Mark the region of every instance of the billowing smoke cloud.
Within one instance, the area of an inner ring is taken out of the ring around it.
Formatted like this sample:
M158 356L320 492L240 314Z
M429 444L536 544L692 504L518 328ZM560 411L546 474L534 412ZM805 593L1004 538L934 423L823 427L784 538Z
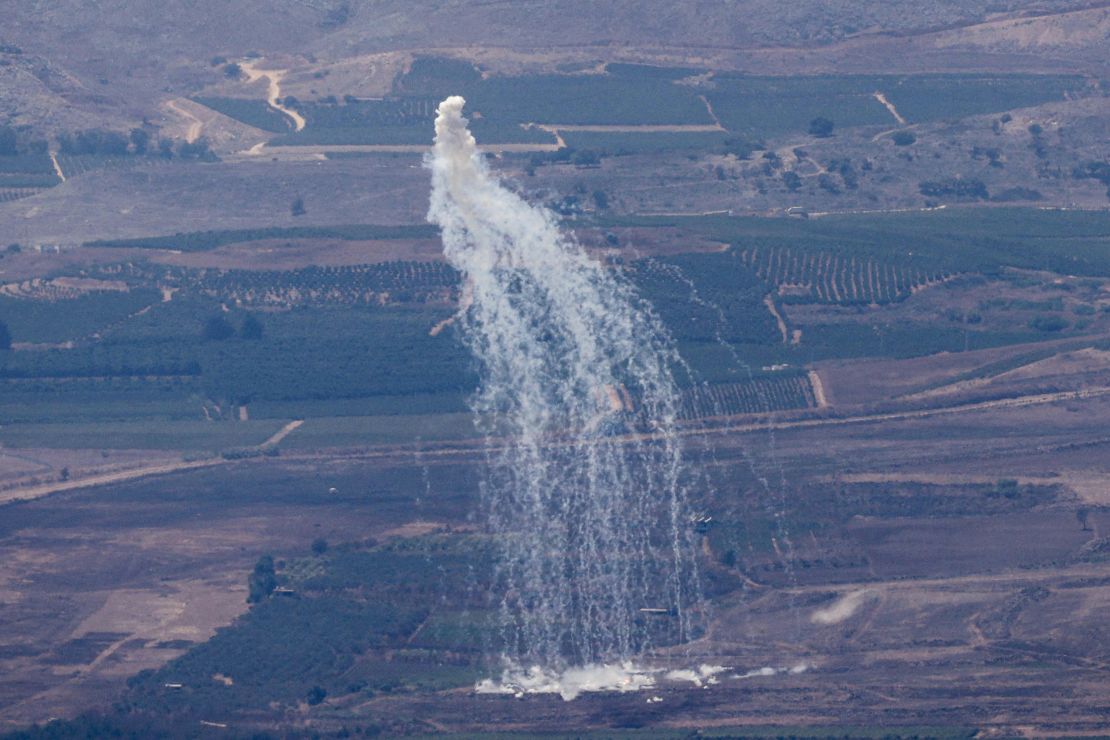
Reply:
M433 183L429 220L441 227L445 258L465 276L469 301L455 325L480 366L481 386L473 400L476 417L487 433L504 438L493 448L484 487L484 505L498 554L494 582L500 609L504 656L517 668L517 682L532 684L589 667L586 684L637 683L636 671L624 668L663 635L668 642L689 638L691 607L699 592L684 489L688 475L679 436L674 433L679 400L671 370L679 360L668 334L625 279L605 267L561 233L552 215L505 188L488 169L462 114L464 99L450 96L438 106L433 154L427 160ZM648 619L639 611L644 608L672 616Z

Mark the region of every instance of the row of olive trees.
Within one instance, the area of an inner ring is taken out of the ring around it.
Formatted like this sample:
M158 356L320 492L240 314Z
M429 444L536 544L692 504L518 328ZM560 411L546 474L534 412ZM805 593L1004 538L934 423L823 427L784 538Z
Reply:
M183 159L205 160L213 157L206 139L202 137L193 142L181 141L177 142L163 137L155 142L152 132L145 128L134 128L127 134L117 131L102 129L88 129L71 133L65 132L58 135L59 150L64 154L85 155L149 155L169 159L176 157Z

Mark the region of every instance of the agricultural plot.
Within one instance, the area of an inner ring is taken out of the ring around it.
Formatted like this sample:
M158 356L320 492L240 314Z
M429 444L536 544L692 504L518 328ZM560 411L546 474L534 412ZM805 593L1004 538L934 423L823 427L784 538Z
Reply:
M724 150L726 141L731 137L728 132L607 132L585 131L563 131L561 135L567 146L577 150L596 151L615 156L630 154L648 154L675 151L709 151Z
M8 190L13 189L46 188L52 187L58 184L59 180L54 173L12 173L0 172L0 187Z
M101 169L114 169L132 167L145 163L149 163L153 160L141 156L133 155L72 154L58 154L57 159L62 172L67 178L76 176L86 172Z
M0 187L0 202L9 202L32 196L41 192L42 188L6 188Z
M335 267L315 267L286 271L206 271L200 274L188 273L185 279L187 285L201 294L231 301L246 306L293 307L307 305L370 305L386 303L422 303L447 301L460 280L458 273L445 263L395 261L377 264Z
M32 292L0 294L0 319L7 323L14 342L60 342L76 340L106 329L160 300L160 293L151 289L123 290L100 290L92 292L77 292L55 283L49 283Z
M595 219L600 226L676 227L744 249L772 247L824 251L833 249L862 258L889 261L947 274L970 272L995 274L1004 267L1043 270L1069 275L1110 276L1110 213L1103 211L1072 211L1031 208L952 208L926 212L833 215L810 219L711 216L681 217L609 217Z
M1064 100L1066 96L1084 94L1089 83L1078 75L1023 75L921 75L882 79L876 89L881 90L907 121L914 123L954 119L1035 106L1048 102Z
M642 260L632 265L632 278L644 298L649 302L676 340L680 342L726 342L750 344L769 344L780 340L780 336L773 318L762 303L767 287L748 266L726 254L689 254L660 259Z
M1087 83L1081 77L1069 75L957 75L766 77L724 74L713 77L713 88L705 94L725 128L751 136L768 138L807 131L810 121L818 117L828 118L839 128L866 125L890 126L898 123L891 112L877 99L876 93L883 94L905 120L912 124L1006 111L1065 99L1066 95L1083 93Z
M932 271L912 265L899 265L892 262L829 251L804 251L785 248L766 248L752 247L733 250L736 258L774 288L783 302L815 302L845 305L882 304L903 300L914 292L943 280L948 274L937 270Z
M281 112L269 106L265 100L217 97L195 97L193 101L243 123L273 133L285 133L293 130L293 126L291 120Z
M32 174L45 174L54 173L53 164L48 153L40 154L31 154L9 155L0 156L0 173L7 174L17 173Z
M370 445L386 445L407 443L417 440L428 442L474 438L480 436L472 415L466 411L453 413L422 414L418 413L384 416L358 416L320 417L310 418L281 445L287 449L358 448Z
M892 124L894 120L881 103L875 99L873 93L881 88L882 82L876 77L760 77L728 74L714 76L712 88L705 93L722 125L731 131L757 138L770 138L792 133L804 133L813 119L824 116L839 127Z
M275 145L350 145L367 144L426 145L431 143L434 112L439 100L425 97L362 101L353 99L340 103L327 103L319 101L301 104L298 109L306 118L305 129L275 138L271 143ZM514 122L482 117L473 121L472 129L479 141L502 143L555 143L555 136L543 130L523 127Z
M552 134L526 125L530 123L581 125L712 125L704 103L691 88L674 84L675 80L691 71L612 64L607 75L543 75L483 78L470 64L442 59L420 59L414 63L411 71L397 81L393 94L382 100L345 99L301 103L297 109L306 117L306 128L273 140L276 145L429 144L435 107L447 95L460 94L467 98L472 131L484 143L556 143Z
M0 428L0 442L6 447L21 447L75 449L151 449L214 452L260 444L281 428L282 422L278 420L215 423L201 419L185 420L146 419L142 420L13 424Z
M255 709L270 702L318 704L325 697L346 702L370 700L374 695L458 687L476 681L483 646L496 636L488 621L474 621L474 610L482 613L482 598L463 597L480 566L487 547L481 542L434 536L419 540L402 540L387 545L366 547L354 545L288 563L262 557L255 570L273 580L260 589L261 601L229 627L158 670L141 672L131 680L128 701L138 708L208 717ZM427 649L436 646L449 634L453 640L451 661ZM433 611L437 612L434 627L427 635L423 627ZM234 677L229 681L212 680L214 675ZM450 593L449 609L440 599Z
M0 379L0 396L3 408L0 424L54 423L153 420L204 420L205 404L200 400L203 390L195 379L170 379L156 380L143 376L139 378L91 379L71 379L61 382L39 379Z
M745 382L698 385L684 391L680 413L683 419L696 419L708 417L766 413L817 407L812 386L807 376L803 374L757 376Z
M226 245L273 238L331 238L345 240L404 239L433 238L438 232L431 225L393 225L355 224L317 227L275 227L252 229L220 230L179 233L170 235L122 239L98 240L85 243L87 247L114 247L175 250L189 252L207 251Z

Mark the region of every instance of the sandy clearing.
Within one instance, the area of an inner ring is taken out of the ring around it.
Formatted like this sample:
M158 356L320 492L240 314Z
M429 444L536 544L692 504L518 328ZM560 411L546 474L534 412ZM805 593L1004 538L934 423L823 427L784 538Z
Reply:
M830 606L816 610L810 615L810 621L816 624L829 625L840 623L854 615L859 608L865 601L874 596L874 589L861 589L846 593Z
M814 370L808 370L807 375L810 382L818 408L827 408L829 405L822 380L818 372Z
M80 639L96 633L124 633L123 637L107 646L89 663L65 666L65 675L61 682L4 708L4 721L42 721L58 712L60 708L82 699L90 687L105 682L122 682L122 678L144 669L159 667L186 650L181 647L167 647L165 643L177 640L203 642L246 610L245 587L236 582L187 580L161 583L157 589L121 589L102 592L104 600L101 606L78 625L70 635L70 639Z

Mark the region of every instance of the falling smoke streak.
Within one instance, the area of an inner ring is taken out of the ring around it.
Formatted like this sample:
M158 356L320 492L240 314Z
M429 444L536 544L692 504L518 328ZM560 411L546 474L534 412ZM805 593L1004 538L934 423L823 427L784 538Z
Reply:
M725 349L736 366L742 369L748 381L752 383L761 406L759 413L767 419L767 446L761 456L767 466L773 466L778 474L777 490L773 488L768 476L762 472L759 459L746 447L741 448L741 454L749 470L764 493L765 512L771 514L774 521L776 534L784 546L783 564L786 576L793 587L798 585L795 567L795 548L786 519L786 482L785 467L778 454L774 422L775 411L767 394L755 380L753 369L739 354L733 344L725 339L721 330L729 324L720 306L702 297L694 282L679 265L648 258L654 267L672 276L687 288L690 302L715 313L714 339L717 345ZM725 420L721 430L727 433L733 429L732 416L712 400L713 410L710 415L715 418ZM794 641L801 641L802 630L799 612L795 605L795 597L790 594L790 610L795 622ZM709 453L713 463L717 464L715 451L711 447ZM752 534L747 522L743 521L748 538ZM745 613L745 623L750 631L749 615ZM686 368L689 375L693 378L693 370ZM778 505L773 510L769 505ZM747 590L746 581L742 589ZM709 385L703 381L702 387Z
M462 116L463 98L450 96L437 108L434 151L427 161L433 180L429 220L441 227L445 258L464 275L471 300L457 321L461 336L480 366L482 382L472 401L475 417L487 436L504 436L501 446L491 446L483 495L489 529L499 550L493 582L499 595L504 656L516 667L558 672L581 667L627 665L654 645L642 608L664 610L675 618L671 640L689 640L699 588L686 502L687 467L675 427L680 404L671 369L681 362L666 331L630 285L561 234L551 215L504 188L489 171Z

